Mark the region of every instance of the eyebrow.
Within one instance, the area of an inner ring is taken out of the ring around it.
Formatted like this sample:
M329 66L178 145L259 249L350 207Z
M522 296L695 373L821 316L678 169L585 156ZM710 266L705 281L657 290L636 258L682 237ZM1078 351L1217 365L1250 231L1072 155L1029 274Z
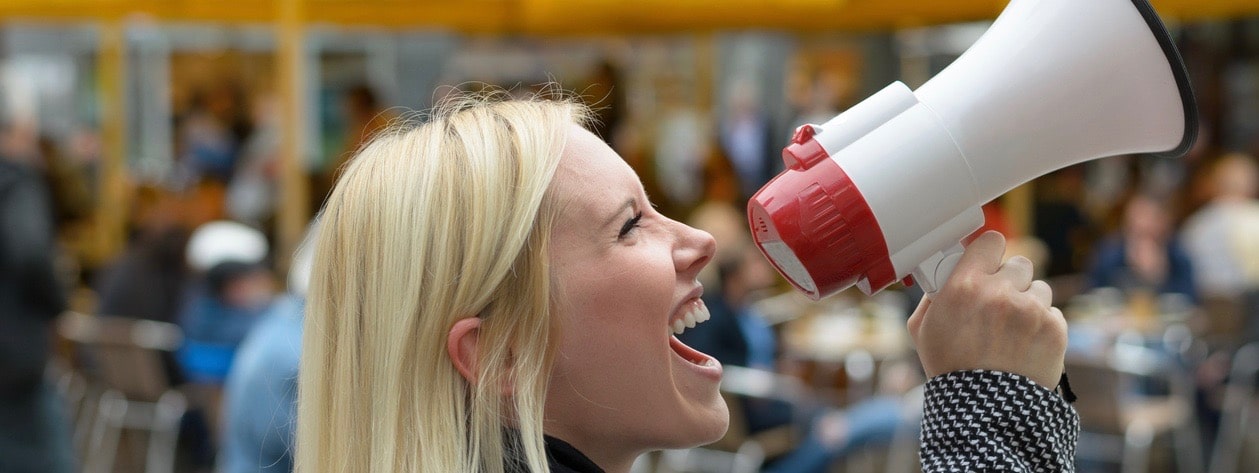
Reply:
M632 197L625 200L625 202L619 207L617 211L608 218L603 224L601 228L607 227L613 224L622 214L624 209L628 208L629 210L633 211L636 202L635 198Z

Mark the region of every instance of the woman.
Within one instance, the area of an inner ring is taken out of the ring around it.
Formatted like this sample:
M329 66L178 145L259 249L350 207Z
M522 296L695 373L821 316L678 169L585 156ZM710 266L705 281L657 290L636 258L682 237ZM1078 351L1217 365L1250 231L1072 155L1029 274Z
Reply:
M722 367L711 357L682 345L673 334L707 317L696 276L714 255L713 237L660 215L651 206L636 175L610 148L584 128L589 111L567 102L466 99L443 107L424 125L383 136L366 146L349 165L323 211L309 296L300 384L297 469L304 472L628 471L636 457L645 451L701 445L722 437L729 414L718 390ZM930 375L979 368L1026 374L1028 378L994 372L952 373L934 380L935 414L952 415L977 403L955 406L947 400L959 384L1003 388L989 399L1017 392L1037 404L1013 411L1058 409L1057 417L1007 430L1010 411L998 411L960 426L980 431L980 442L1033 432L1054 440L998 456L1036 466L1048 455L1069 469L1075 425L1071 409L1044 386L1056 386L1065 345L1065 323L1048 305L1048 286L1031 283L1031 267L1022 259L1000 266L1002 240L991 234L976 241L958 267L954 284L921 308L910 323ZM925 463L972 465L994 454L934 437L929 414Z

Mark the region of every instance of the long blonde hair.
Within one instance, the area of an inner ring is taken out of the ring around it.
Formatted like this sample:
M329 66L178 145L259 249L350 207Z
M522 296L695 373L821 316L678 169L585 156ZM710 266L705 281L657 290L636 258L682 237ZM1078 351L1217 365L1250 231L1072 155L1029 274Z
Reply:
M506 461L535 472L548 469L542 433L544 399L557 333L552 320L547 248L557 209L548 191L560 158L569 124L586 124L588 109L568 101L524 100L464 96L438 108L426 123L379 136L352 159L324 208L315 251L300 373L296 467L300 472L501 472ZM476 383L465 382L447 354L447 336L455 320L480 316Z

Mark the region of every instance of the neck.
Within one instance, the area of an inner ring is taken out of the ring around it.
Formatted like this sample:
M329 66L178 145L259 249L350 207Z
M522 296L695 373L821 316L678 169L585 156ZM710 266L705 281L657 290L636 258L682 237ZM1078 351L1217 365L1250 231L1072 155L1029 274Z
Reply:
M632 458L627 461L618 462L614 464L609 463L605 463L599 460L594 461L607 473L629 473L634 462L634 458Z
M638 455L634 453L630 453L615 451L611 449L602 450L573 443L574 448L581 452L607 473L629 473L634 462Z
M595 464L598 468L607 473L629 473L635 460L641 452L630 452L622 450L621 445L612 445L608 448L599 448L590 442L594 440L588 437L569 435L571 436L557 436L549 434L552 438L561 440Z

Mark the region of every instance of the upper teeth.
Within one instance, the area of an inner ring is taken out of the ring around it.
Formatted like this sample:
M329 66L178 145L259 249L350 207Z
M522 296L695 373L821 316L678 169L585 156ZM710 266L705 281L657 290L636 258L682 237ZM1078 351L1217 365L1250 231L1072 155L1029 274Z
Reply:
M709 320L710 314L705 305L698 303L681 318L674 320L670 328L674 335L680 335L687 329L695 327L699 323Z

